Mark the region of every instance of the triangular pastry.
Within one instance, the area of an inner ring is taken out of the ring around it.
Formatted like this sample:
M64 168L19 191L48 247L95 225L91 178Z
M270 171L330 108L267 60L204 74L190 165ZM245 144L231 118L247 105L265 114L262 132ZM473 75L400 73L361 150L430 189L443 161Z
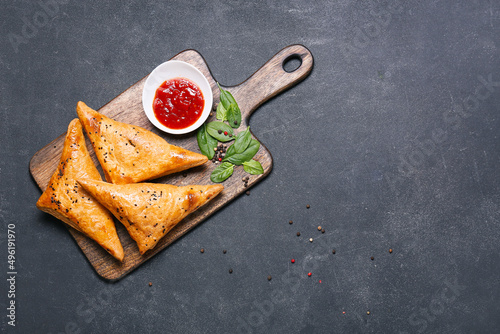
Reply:
M80 101L77 105L77 113L93 146L97 157L102 167L106 180L115 184L123 184L134 183L156 178L200 165L208 161L206 156L169 144L161 137L143 128L116 121L99 113Z
M77 180L91 195L112 212L115 216L127 229L130 235L136 242L141 254L154 247L161 238L185 217L209 201L222 191L224 187L220 185L192 185L179 187L167 184L153 183L140 183L121 185L83 179Z
M69 124L60 162L47 187L36 204L39 209L50 214L91 238L117 259L122 261L124 256L123 249L117 234L113 218L109 211L94 199L77 183L76 179L84 177L88 179L102 181L101 177L90 156L86 147L81 125L79 119L74 119Z

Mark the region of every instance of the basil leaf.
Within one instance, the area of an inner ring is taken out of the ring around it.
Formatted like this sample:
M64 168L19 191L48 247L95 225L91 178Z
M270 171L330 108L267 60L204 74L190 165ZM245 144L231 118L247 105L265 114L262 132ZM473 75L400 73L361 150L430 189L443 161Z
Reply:
M226 121L227 119L227 111L226 109L223 105L223 103L219 103L216 110L216 118L222 121Z
M233 101L235 103L234 99L231 94L227 91L221 88L221 86L217 83L218 86L220 91L220 103L222 103L224 108L227 110Z
M217 146L217 140L208 134L207 129L206 123L204 123L200 128L197 133L197 139L198 145L202 154L206 156L207 156L208 159L212 159L215 153L214 148L218 147Z
M264 172L262 165L257 161L252 159L252 160L244 162L243 163L244 171L250 174L255 175L263 174Z
M226 157L232 156L236 154L235 148L234 145L235 144L231 145L227 148L225 156Z
M260 144L256 139L251 139L249 146L241 153L236 153L235 149L230 149L235 145L231 145L226 152L226 155L222 161L227 161L232 163L236 165L241 165L245 162L251 160L260 148Z
M235 153L241 153L245 151L249 145L252 138L251 135L250 131L250 127L246 127L248 128L244 131L239 133L238 134L234 143L232 146L234 146Z
M211 181L217 183L223 182L225 180L230 177L233 173L234 167L234 165L228 162L223 162L223 163L216 168L215 168L210 177Z
M209 135L210 135L219 141L223 142L227 142L232 140L234 139L233 134L233 129L228 125L222 122L216 121L212 121L214 122L209 122L207 125L207 131ZM227 131L227 135L223 134Z
M220 101L219 105L223 104L222 105L226 112L226 116L224 120L221 116L221 119L218 115L217 118L223 121L227 120L232 128L237 128L241 125L241 111L236 101L230 92L221 88L221 87L217 82L220 92Z
M241 112L237 104L231 104L229 108L227 110L227 122L228 120L230 126L234 128L238 128L240 126L241 122Z

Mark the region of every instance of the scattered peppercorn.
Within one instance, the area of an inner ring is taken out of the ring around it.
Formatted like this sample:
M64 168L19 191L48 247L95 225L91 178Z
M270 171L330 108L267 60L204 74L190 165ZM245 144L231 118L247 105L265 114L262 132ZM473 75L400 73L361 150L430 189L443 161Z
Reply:
M297 236L300 236L300 232L297 232Z
M291 263L295 263L295 259L291 259Z
M233 273L233 269L229 269L229 273L232 274Z
M321 233L325 233L325 230L324 227L321 231Z
M250 195L250 191L246 191L246 194L247 196Z
M290 225L294 223L293 222L291 219L289 222Z
M309 276L307 277L311 277L312 275L312 273L310 271L307 275Z
M392 247L390 250L389 248L389 253L392 253L393 252Z
M204 248L201 248L200 251L202 253L204 253L205 249L204 251Z
M235 119L234 123L236 126L238 124L236 120Z
M223 254L226 254L227 252L227 250L223 250Z
M371 258L372 262L374 259L373 255Z
M323 229L321 228L323 227L319 226L317 227L318 231L321 231Z
M228 133L227 131L226 131L224 131L224 135L226 135L227 137Z
M149 282L149 286L151 287L152 286L152 282Z
M226 146L221 144L222 145L219 145L215 148L214 149L215 153L212 159L212 162L216 164L217 164L222 161L222 160L225 156L226 150Z
M310 207L309 203L308 205L307 203L306 208L309 209Z
M220 130L219 128L218 133L221 134L222 132L221 128Z
M336 250L334 248L332 251L332 254L336 254Z
M272 278L272 277L270 274L267 278L269 282Z
M182 175L183 177L187 177L187 173L183 173Z
M369 315L370 315L370 311L367 311L366 314Z

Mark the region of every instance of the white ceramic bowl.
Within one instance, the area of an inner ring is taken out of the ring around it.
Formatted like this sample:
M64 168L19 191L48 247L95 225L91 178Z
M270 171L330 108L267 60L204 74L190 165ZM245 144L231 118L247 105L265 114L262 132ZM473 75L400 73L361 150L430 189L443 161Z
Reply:
M146 80L143 90L142 99L144 111L152 124L162 131L172 134L184 134L195 130L205 122L209 115L212 107L213 99L212 91L209 83L205 76L195 67L185 62L176 60L171 60L161 64L153 70ZM153 102L157 88L165 81L171 79L179 77L189 79L199 87L203 95L204 101L204 106L201 117L193 124L187 128L179 129L171 129L160 123L155 116L153 109Z

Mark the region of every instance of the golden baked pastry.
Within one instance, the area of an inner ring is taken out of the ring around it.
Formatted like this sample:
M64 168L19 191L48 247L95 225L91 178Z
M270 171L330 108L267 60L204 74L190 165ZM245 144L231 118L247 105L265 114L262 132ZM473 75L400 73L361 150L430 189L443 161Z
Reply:
M169 144L161 137L143 128L112 120L92 109L80 101L77 105L77 113L93 146L97 157L102 167L106 180L116 184L123 184L139 182L160 177L166 175L184 170L203 164L209 160L206 156Z
M99 181L95 181L81 178L77 180L91 195L112 212L115 216L127 229L130 235L136 242L141 254L153 248L161 238L185 217L205 204L221 192L225 188L221 185L193 185L180 187L166 184L142 183L119 185Z
M36 204L39 209L50 214L91 238L117 259L123 261L124 252L116 231L113 217L108 210L95 200L77 183L76 178L83 178L101 181L101 177L87 150L81 124L78 119L74 119L69 124L59 165L51 178L47 187Z

